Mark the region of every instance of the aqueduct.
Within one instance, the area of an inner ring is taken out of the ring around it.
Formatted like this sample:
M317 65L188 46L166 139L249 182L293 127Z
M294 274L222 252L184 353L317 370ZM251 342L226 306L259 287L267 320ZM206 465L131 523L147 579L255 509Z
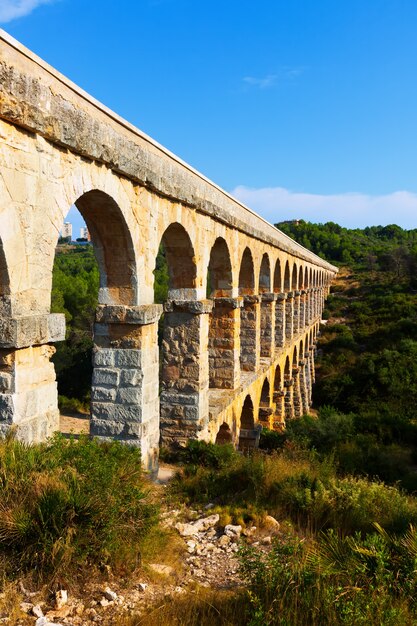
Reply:
M172 154L99 103L2 31L0 42L0 434L15 424L21 437L31 441L42 440L58 428L57 387L51 358L54 343L65 338L64 316L50 313L53 261L59 232L70 207L75 204L89 227L100 271L99 301L94 332L91 431L101 438L116 438L141 447L145 464L151 469L157 458L160 435L163 444L195 438L218 442L231 441L243 448L255 446L261 425L280 428L284 421L309 410L314 374L314 350L323 303L336 268L300 246ZM165 245L170 281L164 319L160 379L157 328L162 306L154 303L154 273L156 256L161 242Z

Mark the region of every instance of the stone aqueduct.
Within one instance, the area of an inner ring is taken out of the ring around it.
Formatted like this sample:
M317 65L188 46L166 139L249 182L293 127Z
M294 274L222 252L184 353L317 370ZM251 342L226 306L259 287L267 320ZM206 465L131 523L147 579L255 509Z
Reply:
M99 303L94 331L94 368L92 386L91 429L96 436L117 438L141 447L145 464L152 469L156 461L160 434L164 444L195 437L209 441L232 441L244 448L255 445L261 424L279 428L284 421L309 410L314 374L314 351L323 304L336 268L301 247L172 154L88 95L2 31L0 48L0 433L15 424L22 439L42 440L58 428L57 390L53 363L54 343L65 338L64 316L50 313L52 274L57 239L68 209L75 204L85 219L91 234L100 271ZM164 242L170 275L168 299L165 308L160 374L157 328L163 305L154 304L154 272L159 243Z

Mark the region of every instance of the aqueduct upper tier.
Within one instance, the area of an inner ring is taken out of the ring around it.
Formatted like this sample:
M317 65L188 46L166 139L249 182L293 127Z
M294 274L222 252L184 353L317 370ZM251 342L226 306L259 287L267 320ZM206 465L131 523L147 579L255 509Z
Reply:
M255 446L260 424L275 427L309 409L314 373L314 349L323 303L336 268L303 248L161 146L106 108L2 31L0 45L0 433L15 423L22 438L40 441L58 428L57 392L54 368L50 361L54 343L65 338L64 316L50 313L53 260L59 232L71 205L77 205L90 231L100 271L99 307L96 314L91 416L92 433L103 438L117 438L141 447L145 463L151 468L156 460L160 435L164 444L192 437L221 442L230 440L243 447ZM161 242L164 246L169 269L169 297L165 305L162 350L158 350L157 329L163 306L154 303L154 264Z

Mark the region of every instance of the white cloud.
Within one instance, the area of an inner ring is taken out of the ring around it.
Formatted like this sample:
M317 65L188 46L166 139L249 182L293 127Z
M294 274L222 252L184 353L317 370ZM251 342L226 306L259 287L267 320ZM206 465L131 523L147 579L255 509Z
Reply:
M9 22L17 18L25 16L29 14L40 5L50 3L56 0L0 0L0 22L4 23Z
M385 225L395 223L404 228L417 228L417 194L405 191L399 191L384 195L368 195L360 193L348 193L329 195L302 193L294 192L281 187L261 188L257 189L238 185L231 193L239 200L257 212L272 223L292 219L301 219L317 223L331 221L350 228L360 228L373 225Z
M278 76L275 74L265 76L264 78L257 78L249 76L243 78L243 80L246 84L264 89L272 86L276 83Z
M242 79L245 84L252 87L256 87L262 89L266 89L272 87L278 83L276 82L289 81L293 80L297 77L305 70L301 67L295 67L283 66L275 73L267 75L263 77L259 77L247 76Z

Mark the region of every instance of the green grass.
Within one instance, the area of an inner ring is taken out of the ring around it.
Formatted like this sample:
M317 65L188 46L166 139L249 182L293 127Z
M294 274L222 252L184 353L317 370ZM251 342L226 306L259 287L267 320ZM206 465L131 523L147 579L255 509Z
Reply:
M78 442L57 436L45 444L28 445L10 438L0 441L0 546L3 568L14 575L32 572L42 580L64 579L85 575L107 566L122 572L132 570L140 561L140 541L156 521L156 507L148 501L147 491L142 474L140 454L137 449L124 446L117 442L103 443L83 437Z

